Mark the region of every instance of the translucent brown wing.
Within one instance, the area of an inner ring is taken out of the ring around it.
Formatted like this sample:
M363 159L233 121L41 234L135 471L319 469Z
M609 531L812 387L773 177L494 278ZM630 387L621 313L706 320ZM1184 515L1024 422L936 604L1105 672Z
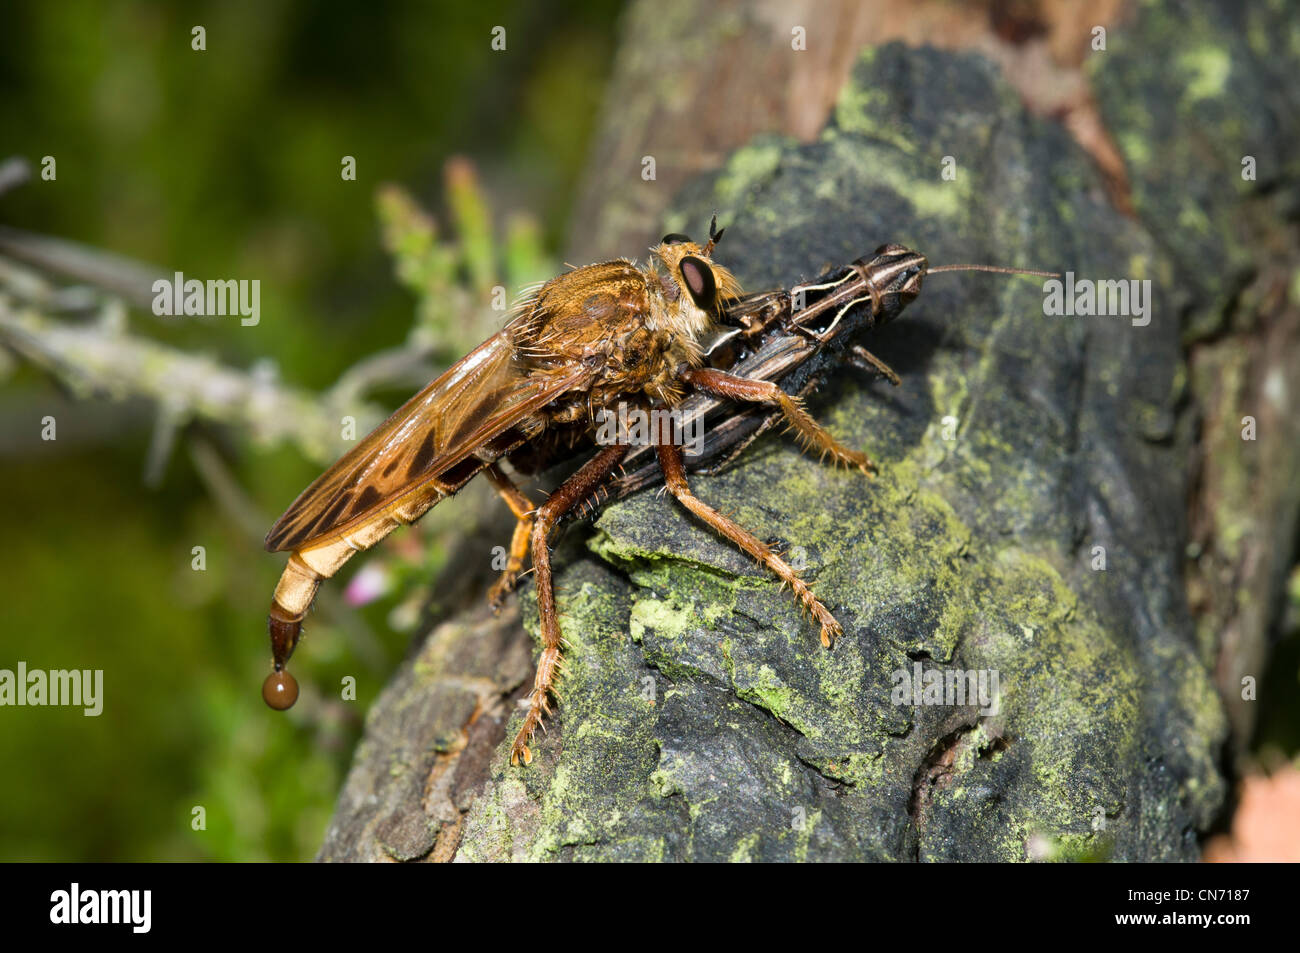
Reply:
M316 480L294 502L270 530L265 541L267 551L293 550L309 543L343 535L430 480L460 464L496 436L521 423L564 392L591 380L593 370L582 366L570 374L552 374L530 377L515 364L509 331L503 330L475 349L413 397Z

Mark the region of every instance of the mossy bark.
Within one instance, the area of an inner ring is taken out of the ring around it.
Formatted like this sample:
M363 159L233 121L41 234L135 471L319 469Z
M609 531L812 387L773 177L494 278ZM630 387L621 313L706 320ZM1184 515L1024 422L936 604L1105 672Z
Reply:
M1193 428L1181 327L1190 307L1221 308L1241 280L1215 258L1189 289L1186 271L1231 242L1229 213L1211 206L1202 243L1184 253L1156 220L1179 209L1179 182L1137 175L1137 220L1115 211L1093 165L1058 125L1030 117L986 60L891 45L864 53L824 133L813 143L759 140L683 192L663 230L698 232L714 208L729 229L719 257L752 289L789 284L894 240L924 252L934 264L975 261L1073 271L1079 278L1150 279L1155 290L1150 324L1123 317L1046 317L1041 281L984 275L935 275L903 318L865 343L904 376L899 389L846 370L811 401L811 410L847 445L864 448L881 466L876 480L820 464L781 436L763 437L729 473L692 479L697 494L762 537L781 541L846 630L830 651L776 582L662 496L650 491L604 510L592 527L574 526L556 553L559 613L569 644L561 704L528 769L507 765L531 649L513 619L470 614L439 627L375 707L322 859L852 860L1192 859L1226 792L1219 765L1229 723L1211 677L1220 646L1198 634L1186 600L1183 565ZM1177 108L1185 92L1145 81L1143 41L1113 49L1100 101L1116 115L1127 151L1164 149L1168 140L1105 83L1127 83L1149 112ZM918 671L997 674L994 704L916 704L899 682ZM523 627L536 636L536 605L528 588L521 596ZM1137 38L1160 27L1148 9L1131 29ZM946 156L956 160L956 180L941 178Z
M1200 645L1215 656L1215 680L1229 708L1236 760L1245 756L1261 699L1261 686L1284 599L1286 574L1294 563L1300 502L1300 415L1295 413L1295 389L1300 386L1300 242L1294 225L1300 217L1300 157L1293 147L1300 135L1300 25L1291 6L1279 0L1241 4L1143 4L1134 30L1114 34L1110 51L1093 61L1092 79L1102 116L1126 156L1135 210L1176 277L1164 290L1165 310L1182 320L1188 398L1179 408L1193 435L1187 572ZM1294 671L1278 683L1295 688Z

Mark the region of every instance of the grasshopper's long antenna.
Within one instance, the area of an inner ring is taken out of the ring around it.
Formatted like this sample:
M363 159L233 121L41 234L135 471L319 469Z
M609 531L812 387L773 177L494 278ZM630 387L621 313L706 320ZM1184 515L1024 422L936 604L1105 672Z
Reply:
M976 264L954 264L929 268L926 275L933 275L938 273L960 271L975 271L1013 275L1022 275L1044 277L1060 277L1059 273L1045 271L1025 269L1017 269L999 266Z

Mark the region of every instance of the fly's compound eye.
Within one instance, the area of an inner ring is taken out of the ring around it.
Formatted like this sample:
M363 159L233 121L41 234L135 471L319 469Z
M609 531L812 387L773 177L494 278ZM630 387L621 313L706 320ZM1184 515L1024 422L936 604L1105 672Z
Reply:
M688 236L680 233L670 233L663 237L661 244L668 245L687 243L692 243L692 239Z
M679 264L679 269L686 287L697 307L706 311L713 311L717 295L717 284L712 268L703 259L688 255L682 258Z

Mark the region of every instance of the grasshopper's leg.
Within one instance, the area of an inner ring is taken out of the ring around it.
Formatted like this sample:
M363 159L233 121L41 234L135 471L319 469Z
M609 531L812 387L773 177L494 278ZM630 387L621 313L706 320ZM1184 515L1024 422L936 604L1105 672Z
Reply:
M489 592L489 604L494 612L498 611L509 593L514 589L529 548L529 538L533 527L535 507L507 475L503 473L496 464L490 464L484 472L513 513L517 520L512 537L507 562L500 578Z
M562 664L560 647L562 641L556 609L548 545L549 533L563 515L588 498L624 457L628 449L627 445L613 445L602 450L562 484L536 512L531 531L531 546L537 593L542 646L533 689L529 697L529 709L511 750L511 764L530 763L533 757L528 745L544 715L550 713L549 697Z
M818 448L824 456L829 453L835 461L855 466L865 474L870 475L876 467L864 454L843 446L807 413L799 398L789 395L774 383L735 376L709 367L684 371L682 378L701 391L726 399L776 405L788 422L810 446Z
M885 377L895 386L901 386L901 378L889 365L860 345L855 344L850 349L850 362L861 369L874 371Z
M790 585L800 603L811 612L820 625L821 643L828 648L843 629L830 612L813 594L810 588L797 574L795 570L762 541L733 521L694 496L687 483L683 461L683 452L680 446L657 443L656 449L668 490L693 514L731 541L778 577L782 582Z

